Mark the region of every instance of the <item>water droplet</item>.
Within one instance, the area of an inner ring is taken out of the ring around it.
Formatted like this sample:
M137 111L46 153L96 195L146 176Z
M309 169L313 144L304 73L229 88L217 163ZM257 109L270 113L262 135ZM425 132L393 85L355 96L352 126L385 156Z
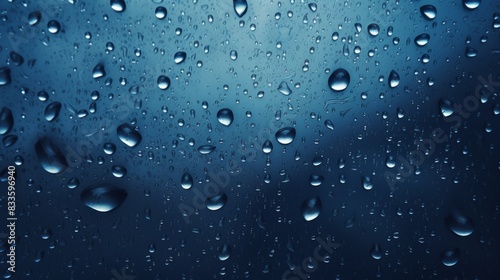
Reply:
M111 169L113 176L117 177L118 178L124 177L127 173L127 169L124 167L120 165L113 165Z
M141 141L142 139L142 135L136 130L135 130L133 126L127 123L125 123L117 127L117 134L120 140L125 144L130 147L134 147L138 145Z
M331 89L336 92L345 90L349 85L350 81L350 76L346 69L342 69L344 68L340 68L336 70L329 76L328 83Z
M9 56L11 63L17 66L19 66L23 64L24 60L24 58L18 53L14 51L11 51L9 55Z
M181 51L176 53L175 53L174 57L174 61L176 64L180 64L180 63L184 62L184 61L186 58L186 52Z
M437 10L435 6L431 5L424 5L420 7L420 11L423 17L428 20L433 20L437 15Z
M193 185L193 179L191 175L187 172L183 174L181 178L181 187L186 190L190 189Z
M244 16L247 11L248 7L247 1L245 0L233 0L234 10L238 16L239 17L240 17Z
M78 179L74 177L74 178L71 179L67 182L67 186L69 189L73 189L78 187L80 183Z
M273 146L271 141L270 140L266 140L263 144L262 147L262 151L266 154L268 154L272 152Z
M120 13L125 11L126 9L126 4L124 0L110 0L110 5L113 10Z
M438 106L441 113L444 117L448 117L452 115L454 112L453 105L450 100L444 99L440 99L438 102Z
M238 56L238 54L236 50L231 50L230 53L230 59L234 61L237 60Z
M50 122L55 121L58 117L62 106L61 103L56 101L57 102L53 102L47 105L44 111L44 116L46 120Z
M479 4L480 6L481 0L463 0L462 2L464 7L469 10L473 10L477 8L478 8Z
M226 203L228 198L227 197L225 193L222 193L206 199L206 207L210 210L215 211L221 209Z
M163 90L167 90L170 86L170 80L167 76L161 75L160 75L157 80L157 84L160 89Z
M311 175L309 179L309 184L310 182L311 186L317 187L321 185L323 183L324 179L324 177L320 175Z
M417 46L421 47L427 45L430 39L430 35L425 33L423 34L421 34L415 37L414 41Z
M102 63L98 63L93 69L92 75L94 79L102 78L102 77L106 76L106 72L103 64Z
M220 109L217 114L217 118L219 122L220 123L225 126L230 126L232 123L234 119L233 111L227 108L222 108L224 109Z
M364 176L360 179L362 179L362 184L364 189L367 190L371 190L373 187L373 183L371 182L371 178L367 176Z
M474 231L474 224L471 218L468 218L458 211L454 210L445 220L445 223L449 230L458 235L463 237L468 236Z
M378 35L380 31L380 28L378 24L372 23L373 24L369 24L367 28L369 34L374 37Z
M391 157L390 154L386 159L385 163L388 168L394 168L396 165L396 163L392 155Z
M478 54L477 50L474 50L476 49L470 47L466 47L465 53L466 57L471 58L476 57Z
M63 172L67 167L68 169L68 164L65 157L58 147L54 144L47 138L41 138L35 145L35 150L39 161L44 170L50 173L54 174L58 174Z
M381 259L382 255L382 250L379 244L380 243L375 243L372 247L370 253L373 258L377 260Z
M317 4L315 3L309 3L308 6L312 12L316 12L317 10Z
M227 260L230 256L232 249L230 245L229 244L225 244L220 247L219 260L223 261Z
M321 201L319 197L315 197L310 199L303 202L301 210L302 212L303 218L307 221L311 221L315 219L319 216L322 209Z
M161 6L160 6L155 9L155 15L158 19L162 20L166 18L167 14L167 9L165 7Z
M326 121L325 119L324 125L329 129L333 131L334 129L334 125L332 121L328 119Z
M112 143L108 142L105 142L103 146L103 150L107 155L111 155L115 153L116 149L116 145Z
M460 252L458 248L448 248L441 253L440 257L441 261L444 265L449 267L454 265L457 264L460 258Z
M42 230L41 237L42 239L46 240L50 238L52 234L51 230L49 228L45 228Z
M5 148L9 147L13 145L17 142L18 138L18 136L14 135L8 135L4 137L3 136L2 143Z
M209 145L203 145L199 147L198 150L199 153L205 155L212 153L216 148L215 146Z
M399 75L396 71L392 70L389 75L388 80L388 81L390 88L394 88L398 86L400 82L400 77Z
M279 92L286 96L290 95L292 92L292 91L288 85L286 81L282 81L279 86L278 89Z
M6 134L10 132L14 124L14 121L12 111L8 108L7 107L3 107L0 112L0 133L1 135Z
M4 86L10 84L12 81L11 75L11 71L10 68L6 67L0 67L0 86Z
M57 34L60 31L61 27L60 23L56 20L50 20L47 24L48 31L53 34Z
M296 135L296 131L294 128L290 127L286 127L281 129L276 132L275 136L277 140L280 144L287 145L293 142L294 139Z
M108 212L117 208L124 202L128 194L124 189L106 184L100 184L93 186L89 187L83 190L80 196L81 201L88 207L99 212Z
M40 23L42 14L38 11L34 11L28 14L28 21L29 25L34 26Z

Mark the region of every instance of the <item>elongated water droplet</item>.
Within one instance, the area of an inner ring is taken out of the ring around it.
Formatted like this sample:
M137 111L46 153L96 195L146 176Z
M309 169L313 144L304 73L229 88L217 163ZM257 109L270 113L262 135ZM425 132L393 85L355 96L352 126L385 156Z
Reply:
M321 201L319 197L315 197L308 200L304 201L302 205L301 210L303 217L306 221L311 221L315 219L320 215L322 208L322 206Z
M5 148L9 147L13 145L17 142L18 138L18 136L14 135L8 135L4 137L3 136L2 143Z
M228 198L227 197L225 193L222 193L206 199L206 207L210 210L215 211L221 209L226 203Z
M0 67L0 86L4 86L10 84L12 81L11 75L11 71L10 68L6 67Z
M379 243L375 243L372 247L370 253L373 258L377 260L381 259L382 257L382 250Z
M363 176L362 179L362 184L364 189L367 190L371 190L373 187L373 183L371 182L371 178L367 176Z
M334 125L332 121L328 119L326 121L325 119L324 125L329 129L333 131L334 129Z
M161 75L160 75L157 80L157 86L162 90L167 90L170 86L170 80L167 76Z
M81 201L88 207L99 212L108 212L113 210L119 207L125 200L128 194L124 189L106 184L101 184L89 187L83 190L80 196Z
M53 102L47 105L44 111L44 116L46 120L50 122L55 121L58 117L62 106L61 103L56 101L57 102Z
M234 119L233 111L227 108L222 108L224 109L220 109L217 114L217 118L219 122L220 123L225 126L230 126L232 123Z
M14 121L12 111L8 108L7 107L3 107L0 112L0 133L1 135L6 134L10 132L14 124Z
M124 0L110 0L110 5L113 10L120 13L125 11L126 9L126 4Z
M180 63L184 62L184 61L186 58L186 52L181 51L176 53L175 53L174 57L174 61L176 64L180 64Z
M471 218L468 218L458 211L454 210L445 220L445 223L449 230L456 234L456 235L461 236L463 237L468 236L474 231L474 224Z
M61 173L68 168L68 164L65 157L58 147L54 144L47 138L41 138L35 145L35 150L39 161L44 170L48 172L53 174L57 174Z
M245 0L233 0L234 10L238 16L239 17L243 17L247 11L248 7L247 1Z
M101 78L107 75L106 74L106 73L104 65L101 63L99 63L93 68L92 77L95 79Z
M388 78L388 83L390 87L390 88L394 88L398 86L400 81L400 77L398 73L396 71L392 70L391 71Z
M29 25L34 26L40 23L42 14L38 11L34 11L28 14L28 21Z
M341 91L345 90L349 85L350 81L350 76L346 69L340 68L338 68L331 74L328 80L329 87L334 91L338 92Z
M423 34L421 34L415 37L414 41L417 46L422 47L428 44L428 43L430 39L430 35L425 33Z
M296 131L295 128L290 127L286 127L281 129L276 132L275 136L277 140L280 144L287 145L293 142L294 139L296 135Z
M142 139L142 135L136 130L135 130L133 126L127 123L125 123L117 127L117 134L120 140L125 144L130 147L134 147L138 145L141 141Z
M271 141L270 140L266 140L263 144L262 147L262 151L266 154L268 154L272 152L273 146Z
M212 153L216 148L215 146L209 145L203 145L199 147L198 150L199 153L205 155Z
M420 7L420 11L423 17L428 20L433 20L437 15L437 9L432 5L425 5Z
M438 106L441 113L444 117L448 117L452 115L454 112L453 105L450 100L444 99L440 99L438 102Z
M227 260L230 256L232 249L232 248L229 244L226 244L222 245L219 251L220 251L219 256L219 260L223 261Z
M191 175L187 172L183 174L181 178L181 187L186 190L191 188L193 185L193 179Z
M292 92L292 91L288 85L286 81L282 81L279 86L278 89L279 92L286 96L290 95Z

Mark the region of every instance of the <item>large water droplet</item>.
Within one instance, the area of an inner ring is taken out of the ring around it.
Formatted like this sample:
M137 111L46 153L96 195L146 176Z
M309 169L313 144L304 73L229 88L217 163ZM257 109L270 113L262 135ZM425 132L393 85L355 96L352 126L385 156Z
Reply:
M398 73L396 71L392 70L389 75L388 79L388 83L390 87L390 88L394 88L398 86L400 82L400 77Z
M373 24L369 24L367 28L369 34L374 37L378 35L380 31L380 28L378 24L372 23Z
M417 46L421 47L427 45L430 39L430 35L425 33L423 34L421 34L415 37L414 41Z
M108 212L117 208L123 203L127 196L127 193L124 189L106 184L101 184L89 187L83 190L80 196L81 201L88 207L99 212Z
M437 15L437 9L432 5L424 5L420 7L420 11L423 17L428 20L433 20Z
M370 177L366 176L363 176L362 179L362 184L364 189L367 190L371 190L373 188L373 184Z
M470 47L466 47L465 53L466 57L471 58L476 57L478 54L477 50L474 50L476 49Z
M219 255L219 259L222 261L223 261L227 260L230 256L232 249L230 245L229 244L225 244L223 245L222 245L219 251L220 251Z
M346 89L349 85L350 81L350 76L347 70L343 69L344 68L340 68L336 70L335 70L330 76L328 80L329 87L334 91L342 91Z
M11 75L11 71L10 68L6 67L0 67L0 86L2 86L10 84L12 81Z
M124 12L126 9L126 4L124 0L110 0L110 5L113 10L117 12Z
M120 140L125 144L130 147L134 147L138 145L141 141L142 140L142 136L139 132L135 130L133 126L127 123L125 123L117 127L117 134Z
M24 58L18 53L14 51L11 51L9 55L11 63L17 66L19 66L23 64L24 60Z
M181 178L181 187L186 190L191 188L193 185L193 179L191 175L187 172L183 174Z
M385 163L388 168L394 168L396 165L396 161L395 161L393 156L389 155L390 156L387 156Z
M382 250L379 244L380 243L375 243L372 247L370 253L373 258L377 260L382 258Z
M58 174L63 172L68 166L68 164L65 157L58 147L54 144L47 138L41 138L35 145L35 150L39 161L44 170L50 173L54 174Z
M458 248L450 248L443 251L440 256L441 262L446 266L452 266L456 264L457 264L460 258L460 252Z
M199 153L205 155L212 153L216 148L215 146L209 145L203 145L199 147L198 150Z
M97 79L106 76L106 73L104 65L102 63L98 63L93 69L92 75L94 79Z
M217 118L219 122L220 123L225 126L230 126L234 119L233 111L227 108L222 108L224 109L220 109L217 114Z
M324 177L320 175L311 175L309 179L309 184L310 182L311 186L317 187L321 185L323 183L324 179Z
M59 33L60 29L61 31L61 26L59 22L56 20L50 20L47 24L47 28L50 33L55 34Z
M438 102L438 106L441 113L444 117L448 117L452 115L454 112L453 105L450 100L444 99L440 99Z
M322 209L321 201L319 197L315 197L310 199L303 202L301 209L303 217L306 221L311 221L315 219L319 216Z
M160 89L163 90L167 90L169 88L170 84L170 80L167 76L161 75L160 75L157 80L157 84Z
M474 224L471 218L468 218L458 211L454 211L445 219L445 223L449 230L451 230L451 231L459 236L464 236L462 237L469 236L474 230Z
M111 169L113 176L117 177L118 178L124 177L127 173L127 169L124 167L120 165L113 165Z
M166 18L167 14L167 9L165 7L161 6L160 6L155 9L155 15L158 19L162 20Z
M238 16L238 17L242 17L247 12L248 6L247 1L245 0L233 0L234 10Z
M28 14L28 21L29 25L34 26L40 23L42 14L38 11L34 11Z
M278 89L279 92L286 96L290 95L292 92L292 91L289 87L286 81L282 81L279 86Z
M273 146L271 141L270 140L266 140L263 144L262 147L262 151L266 154L268 154L272 152Z
M215 211L221 209L226 203L228 198L227 197L225 193L222 193L206 199L206 207L210 210Z
M317 10L317 4L315 3L309 3L308 5L309 9L313 12L316 12Z
M474 9L478 8L481 2L481 0L462 0L463 5L466 9L470 10L474 10Z
M294 139L296 135L296 131L294 128L290 127L286 127L277 131L275 136L277 140L280 144L287 145L293 142Z
M60 102L53 102L49 104L48 104L45 109L44 112L44 116L47 121L51 122L57 119L58 117L62 106Z
M180 63L184 62L184 61L186 58L186 52L181 51L176 53L175 53L174 57L174 61L176 64L180 64Z
M0 133L1 135L6 134L10 132L14 124L14 121L12 111L8 108L7 107L3 107L0 112Z

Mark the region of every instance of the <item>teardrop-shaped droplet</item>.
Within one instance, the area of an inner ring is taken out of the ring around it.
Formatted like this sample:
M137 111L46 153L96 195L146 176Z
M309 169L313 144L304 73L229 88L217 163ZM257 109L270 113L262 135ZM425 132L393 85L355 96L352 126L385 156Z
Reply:
M227 108L222 108L224 109L220 109L217 114L217 118L219 122L220 123L225 126L230 126L232 123L234 119L233 111Z
M0 67L0 86L4 86L10 84L12 81L11 75L11 71L10 68L6 67Z
M449 230L450 230L457 235L462 237L469 236L474 230L474 224L471 218L468 218L458 211L454 210L445 220L445 223Z
M113 165L111 169L113 176L117 177L115 178L120 178L125 176L127 173L127 169L124 167L120 165Z
M92 75L94 79L102 78L102 77L106 76L106 73L104 65L102 63L98 63L93 69Z
M282 81L279 86L278 89L279 92L286 96L290 95L292 92L292 91L289 87L286 81Z
M417 46L421 47L427 45L430 39L430 35L425 33L423 34L421 34L415 37L414 41Z
M381 248L379 244L380 243L375 243L372 247L370 251L372 258L378 260L382 258L382 253L383 253Z
M180 63L184 62L184 61L186 58L186 52L181 51L176 53L175 53L174 57L174 61L176 64L180 64Z
M141 141L142 139L142 135L136 130L135 130L133 126L127 123L125 123L117 127L117 134L120 140L125 144L130 147L134 147L138 145Z
M367 176L363 176L362 179L362 184L364 189L367 190L371 190L373 187L373 183L371 182L371 178Z
M248 7L247 1L245 0L233 0L234 10L238 16L239 17L243 17L247 11Z
M34 11L28 14L28 21L29 25L34 26L40 23L42 14L41 13L40 11Z
M191 188L193 185L193 179L191 175L187 172L183 174L181 178L181 187L186 190Z
M230 257L232 249L230 245L229 244L226 244L222 245L219 251L219 260L224 261L228 259Z
M167 14L167 9L165 7L161 6L160 6L155 9L155 15L158 19L162 20L166 18Z
M349 85L350 81L350 75L347 70L343 69L344 68L339 68L334 71L330 76L328 80L329 87L334 91L338 92L341 91L345 90Z
M438 102L438 106L441 113L444 117L448 117L452 115L454 112L453 104L449 100L445 99L440 99Z
M315 3L309 3L308 5L309 9L313 12L316 12L317 10L317 4Z
M99 212L108 212L117 208L124 202L128 194L124 189L106 184L100 184L93 186L89 187L83 190L80 196L81 201L88 207Z
M225 193L222 193L206 199L206 207L210 210L215 211L221 209L226 203L228 198L227 197Z
M167 90L170 86L170 80L167 76L161 75L160 75L157 80L157 86L162 90Z
M47 28L50 33L55 34L59 33L61 29L61 24L56 20L50 20L47 24Z
M448 267L453 266L458 263L458 262L460 258L460 252L458 248L448 248L441 253L440 258L443 265L448 266Z
M380 28L378 24L372 23L373 24L369 24L367 28L369 34L374 37L378 35L380 31Z
M311 186L317 187L320 186L323 182L324 181L324 177L321 175L311 175L309 179L309 184L310 182Z
M294 139L296 135L296 131L295 128L290 127L286 127L281 129L280 129L276 132L275 136L277 140L280 144L287 145L293 142Z
M8 135L4 137L3 136L2 143L5 148L12 146L17 142L18 138L18 136L14 135Z
M124 12L126 9L126 4L124 0L110 0L110 5L113 10L117 12Z
M470 47L466 47L465 53L466 57L471 58L476 57L478 54L477 50L474 50L476 49Z
M24 58L18 53L14 51L11 51L9 55L9 56L11 63L17 66L19 66L23 64L24 60Z
M424 5L420 7L420 11L423 17L428 20L433 20L437 15L437 10L435 6L431 5Z
M44 116L46 120L50 122L55 121L58 117L62 106L61 103L56 101L57 102L53 102L47 105L44 111Z
M266 140L263 144L262 147L262 151L266 154L268 154L272 152L273 146L272 142L270 140Z
M319 197L315 197L308 200L304 201L302 205L301 210L303 217L306 221L311 221L315 219L320 215L322 208L322 206L321 201Z
M326 121L325 119L324 125L329 129L333 131L334 129L334 125L332 121L328 119Z
M12 111L8 108L7 107L3 107L0 112L0 133L1 135L6 134L10 132L14 124L14 121Z
M203 145L199 147L198 150L199 153L205 155L212 153L216 148L215 146L209 145Z
M396 162L393 157L394 156L389 155L386 159L385 164L388 168L394 168L396 166Z
M481 2L481 0L462 0L463 5L466 9L470 10L474 10L474 9L478 8Z
M49 139L45 138L41 138L35 145L35 150L39 161L44 170L48 172L53 174L57 174L61 173L68 168L68 164L64 155L56 145L52 143Z
M400 77L398 73L396 71L392 70L391 71L388 78L388 83L390 87L390 88L394 88L398 86L400 82Z

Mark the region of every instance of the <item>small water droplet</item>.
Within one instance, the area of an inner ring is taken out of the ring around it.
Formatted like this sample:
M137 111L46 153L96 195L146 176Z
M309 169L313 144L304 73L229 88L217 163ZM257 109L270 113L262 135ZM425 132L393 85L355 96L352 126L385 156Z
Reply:
M34 26L40 23L42 14L38 11L34 11L28 14L28 21L29 25Z
M165 7L161 6L160 6L155 9L155 15L158 19L162 20L166 18L167 14L167 9Z
M320 215L322 208L322 206L321 201L319 197L315 197L310 199L303 202L301 209L303 217L306 221L311 221L315 219Z
M70 190L71 189L77 188L80 184L80 181L76 178L75 177L71 179L67 182L67 186Z
M272 152L273 146L271 141L270 140L266 140L263 144L262 147L262 151L266 154L268 154Z
M471 58L476 57L478 54L477 50L474 50L476 49L470 47L466 47L465 53L466 57Z
M125 11L126 9L126 4L124 0L110 0L110 5L113 10L120 13Z
M136 146L140 143L142 139L142 135L136 130L135 130L133 126L127 123L125 123L117 127L117 134L119 138L123 143L132 148Z
M390 87L390 88L394 88L398 86L400 82L400 77L398 73L396 71L392 70L389 75L388 79L388 83Z
M448 267L453 266L458 263L458 262L460 258L460 252L458 248L448 248L441 253L440 258L443 265L448 266Z
M14 124L14 121L12 112L9 108L5 107L3 107L0 112L0 134L2 135L6 134L10 132Z
M107 143L104 143L103 147L103 151L108 155L113 155L115 153L116 149L116 145L110 142L105 142Z
M243 17L247 11L248 7L247 1L245 0L233 0L234 10L238 16L239 17Z
M11 71L10 68L6 67L0 67L0 86L4 86L10 84L12 81L11 75Z
M367 190L371 190L373 187L373 183L371 182L371 178L367 176L363 176L362 179L362 184L364 189Z
M340 68L334 71L330 76L328 80L329 87L334 91L338 92L341 91L345 90L349 85L350 81L350 76L346 69Z
M99 63L93 68L92 77L95 79L101 78L107 75L106 74L106 73L104 65L101 63Z
M120 178L125 176L127 173L127 169L124 167L120 165L113 165L111 169L113 176L117 177L115 178Z
M65 157L58 147L54 144L47 138L41 138L35 145L35 150L39 161L44 170L48 172L53 174L57 174L61 173L68 168L68 164Z
M124 189L106 184L100 184L93 186L89 187L83 190L80 196L81 201L88 207L99 212L108 212L117 208L124 202L128 194Z
M280 129L276 132L275 136L277 140L280 144L287 145L293 142L294 139L296 135L296 131L295 128L290 127L286 127L281 129Z
M438 106L441 113L444 117L448 117L452 115L454 112L453 105L450 100L444 99L440 99L438 102Z
M11 51L9 55L9 56L11 63L17 66L19 66L23 64L24 60L24 58L18 53L14 51Z
M378 35L380 31L380 28L378 24L372 23L373 24L369 24L367 28L369 34L374 37Z
M220 109L217 114L217 118L219 122L220 123L225 126L230 126L232 123L234 119L233 111L227 108L222 108L224 109Z
M167 90L170 86L170 80L167 76L161 75L160 75L157 80L157 84L160 89L163 90Z
M187 172L183 174L181 178L181 187L186 190L190 189L193 185L193 179L191 175Z
M430 35L425 33L423 34L421 34L415 37L414 41L417 46L422 47L428 44L428 43L430 39Z
M309 179L309 184L310 182L311 186L317 187L321 185L323 183L324 179L324 177L320 175L311 175Z
M184 62L184 61L186 58L186 52L182 51L175 53L174 57L174 61L176 64L180 64L180 63Z
M396 163L393 157L394 156L389 155L386 159L385 163L388 168L394 168L396 165Z
M56 20L50 20L47 24L48 31L53 34L57 34L60 31L61 27L60 23Z
M379 244L380 243L375 243L372 247L370 253L373 258L377 260L381 259L382 257L382 250Z
M308 5L309 9L313 12L316 12L317 10L317 4L315 3L309 3Z
M292 91L288 85L286 81L282 81L279 86L278 89L279 92L286 96L290 95L292 92Z
M216 148L215 146L209 145L203 145L199 147L198 150L199 153L205 155L212 153Z
M2 143L5 148L12 146L17 142L18 138L18 136L14 135L6 135L8 136L4 136L2 140Z
M47 105L44 111L44 116L46 120L50 122L55 121L58 117L62 106L61 103L56 101L57 102L53 102Z
M206 207L210 210L215 211L221 209L226 203L228 199L225 193L222 193L206 199Z
M433 20L437 15L437 10L435 6L431 5L424 5L420 7L420 11L423 17L428 20Z

